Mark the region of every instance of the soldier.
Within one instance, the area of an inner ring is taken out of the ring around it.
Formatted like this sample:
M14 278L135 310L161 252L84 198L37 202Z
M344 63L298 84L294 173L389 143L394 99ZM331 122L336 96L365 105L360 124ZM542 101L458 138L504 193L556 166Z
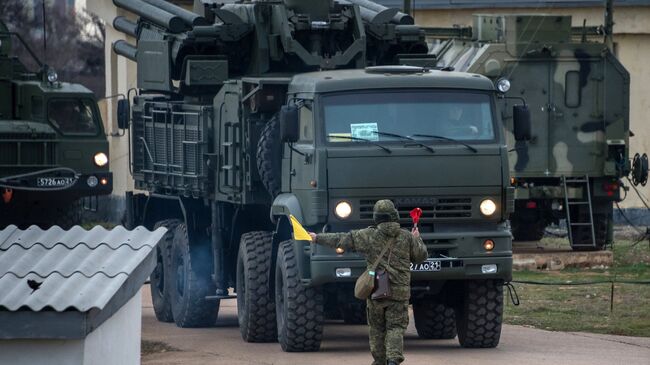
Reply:
M409 321L408 310L410 294L410 264L423 262L427 257L427 251L416 227L410 232L400 228L399 215L392 201L388 200L380 200L375 204L373 217L376 225L365 229L352 231L348 233L332 233L320 234L310 233L313 244L319 244L334 248L341 247L347 250L352 250L362 254L366 257L368 266L372 265L386 245L392 241L392 246L379 263L378 269L384 269L389 273L391 292L391 298L379 300L367 299L367 315L370 328L369 335L371 352L374 359L373 365L396 365L403 362L403 337Z

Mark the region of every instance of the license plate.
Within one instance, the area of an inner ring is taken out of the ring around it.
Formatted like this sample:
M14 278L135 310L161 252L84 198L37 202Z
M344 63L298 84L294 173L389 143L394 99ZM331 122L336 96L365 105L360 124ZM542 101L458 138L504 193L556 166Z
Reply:
M428 260L424 262L419 264L411 264L411 268L410 266L411 271L418 272L436 272L441 271L441 261L439 260Z
M63 187L71 185L74 183L74 179L71 177L37 177L37 187Z

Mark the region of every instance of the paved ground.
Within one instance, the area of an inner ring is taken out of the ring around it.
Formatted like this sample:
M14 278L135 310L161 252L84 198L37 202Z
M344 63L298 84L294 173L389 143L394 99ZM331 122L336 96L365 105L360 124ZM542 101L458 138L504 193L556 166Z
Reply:
M283 353L278 344L249 344L242 341L237 327L236 302L232 300L222 302L218 328L180 329L173 324L159 323L154 316L147 286L143 293L143 340L163 342L181 351L149 354L143 357L143 364L218 364L241 365L284 364L300 365L315 364L321 365L338 364L354 365L371 363L367 342L367 328L363 326L350 326L336 323L328 324L325 329L321 352L307 354ZM599 365L650 365L650 338L639 338L578 333L568 333L552 332L517 326L504 326L500 347L495 349L473 350L460 348L456 340L435 341L418 339L411 324L406 337L406 364L447 365L476 364L485 365L515 363L530 365L572 364Z

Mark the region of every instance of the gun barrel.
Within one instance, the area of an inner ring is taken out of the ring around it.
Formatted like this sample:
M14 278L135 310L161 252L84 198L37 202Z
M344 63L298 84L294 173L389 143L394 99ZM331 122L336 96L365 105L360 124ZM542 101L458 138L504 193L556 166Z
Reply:
M363 8L365 8L377 13L380 13L390 8L386 7L369 0L347 0L350 2L358 5ZM398 11L392 19L392 22L397 24L404 25L414 25L414 19L409 15L405 13Z
M171 3L164 0L142 0L145 2L156 7L161 9L182 19L185 23L187 25L191 27L196 26L202 26L211 24L205 18L193 12L189 11Z
M113 3L118 7L129 11L168 30L173 33L179 33L186 30L186 24L180 17L166 11L141 0L113 0Z
M132 22L123 16L119 16L114 19L113 23L113 27L117 30L133 37L137 37L137 24Z
M114 52L119 55L123 56L133 61L136 61L137 53L137 48L134 46L123 40L118 40L113 43L112 47Z

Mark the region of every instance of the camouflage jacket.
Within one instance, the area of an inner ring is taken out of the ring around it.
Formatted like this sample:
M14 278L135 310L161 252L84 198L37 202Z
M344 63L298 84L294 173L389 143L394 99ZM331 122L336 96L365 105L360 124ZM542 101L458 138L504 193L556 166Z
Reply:
M315 243L334 248L339 247L360 253L366 257L368 269L373 264L385 246L391 239L396 238L392 248L384 255L377 267L382 268L389 272L393 300L408 300L410 296L410 264L423 262L428 256L426 247L420 237L416 238L409 232L400 228L399 223L393 222L380 223L377 227L371 227L346 233L334 233L318 234Z

